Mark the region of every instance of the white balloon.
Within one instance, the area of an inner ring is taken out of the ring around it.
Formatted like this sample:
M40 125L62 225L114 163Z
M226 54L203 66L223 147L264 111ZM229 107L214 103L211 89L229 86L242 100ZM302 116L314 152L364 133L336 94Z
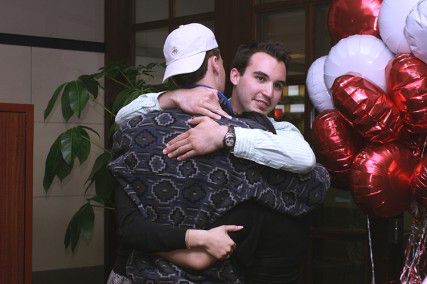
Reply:
M409 53L410 49L405 37L404 34L405 21L411 10L415 7L419 0L384 0L381 6L378 18L380 35L382 39L389 49L396 54L403 53Z
M325 62L324 72L326 87L330 90L336 78L347 73L352 73L364 78L375 84L385 91L386 89L385 68L390 60L393 59L393 55L381 40L376 37L369 35L353 35L339 41L330 51Z
M324 77L324 64L327 56L323 56L314 61L310 67L307 74L306 83L308 94L311 101L314 107L320 112L325 110L334 109L332 99L325 84Z
M411 50L413 54L427 64L427 0L421 0L418 4L410 13L406 19L406 25L404 31L405 36Z

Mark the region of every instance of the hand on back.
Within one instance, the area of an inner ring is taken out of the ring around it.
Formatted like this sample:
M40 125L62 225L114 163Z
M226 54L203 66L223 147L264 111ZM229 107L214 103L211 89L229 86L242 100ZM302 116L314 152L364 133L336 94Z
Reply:
M230 117L221 107L218 100L217 90L204 87L197 87L190 89L182 89L171 91L171 98L173 101L175 106L181 109L185 112L191 114L195 114L207 116L213 119L219 119L223 116L230 118Z
M192 157L211 153L223 147L223 139L227 131L228 127L223 125L219 125L216 121L206 116L202 116L198 117L195 117L189 120L190 125L196 126L179 135L167 143L163 153L168 155L169 158L176 158L179 160L184 160Z

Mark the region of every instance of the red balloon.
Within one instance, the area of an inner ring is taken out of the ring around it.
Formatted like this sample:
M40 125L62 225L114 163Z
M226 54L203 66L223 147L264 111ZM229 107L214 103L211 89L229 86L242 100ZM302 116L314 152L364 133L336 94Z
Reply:
M328 110L319 114L313 121L312 140L316 151L316 155L321 164L330 172L333 186L338 188L347 189L349 185L349 175L351 170L351 166L354 159L361 147L360 143L361 139L356 134L351 131L350 127L342 117L338 110Z
M408 149L402 146L395 144L387 144L389 145L371 146L361 151L356 157L353 163L351 175L351 188L354 200L357 205L368 214L377 217L382 217L386 218L398 215L410 207L411 197L410 183L412 174L417 161Z
M427 207L427 156L426 156L419 162L415 169L413 178L411 184L411 189L413 193L416 200L425 207Z
M427 133L427 65L422 61L411 54L400 54L392 61L388 65L386 69L387 85L391 97L398 108L400 110L403 122L415 133Z
M423 156L423 152L426 152L427 142L427 133L425 134L414 133L411 131L405 126L401 130L400 134L401 134L399 139L398 142L402 144L411 150L413 155L418 158L422 157Z
M333 41L336 42L343 38L356 34L367 35L372 35L380 38L379 32L378 17L382 1L383 0L333 0L330 5L328 16L328 24L329 32Z
M351 125L369 142L379 143L383 144L394 141L399 138L400 132L403 126L398 110L391 100L387 96L384 91L372 83L365 79L351 74L347 74L337 78L331 88L334 105L341 113L346 120Z

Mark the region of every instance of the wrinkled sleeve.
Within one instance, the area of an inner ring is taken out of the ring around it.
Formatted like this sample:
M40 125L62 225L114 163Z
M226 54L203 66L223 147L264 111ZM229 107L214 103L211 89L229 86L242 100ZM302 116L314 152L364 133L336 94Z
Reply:
M294 173L306 173L312 170L316 162L315 156L313 150L296 127L290 123L286 122L273 122L277 135L268 131L257 129L251 129L239 127L235 127L236 137L236 142L233 153L236 157L247 159L272 168L288 171Z
M115 118L115 123L119 125L123 124L126 121L138 115L145 114L151 111L156 111L161 110L160 105L158 99L159 96L165 92L159 92L157 93L148 93L140 96L127 105L120 109Z

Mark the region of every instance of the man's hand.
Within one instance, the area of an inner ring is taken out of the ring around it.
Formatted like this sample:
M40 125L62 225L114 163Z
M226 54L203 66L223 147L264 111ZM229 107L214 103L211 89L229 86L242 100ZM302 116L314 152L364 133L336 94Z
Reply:
M229 118L231 117L221 108L218 99L217 90L211 89L204 87L196 87L191 89L180 89L172 91L162 94L159 98L160 107L164 108L164 109L176 107L182 110L187 113L193 114L197 114L206 116L210 117L214 119L219 119L223 116Z
M230 256L234 250L236 246L235 242L229 237L228 232L235 232L244 228L242 226L230 225L223 225L211 229L207 231L203 230L189 230L189 247L201 247L205 249L207 253L213 256L217 259L224 259Z
M196 117L189 120L189 123L195 127L179 135L167 143L163 153L168 155L168 157L173 158L177 157L178 160L184 160L199 155L207 154L215 151L223 147L223 139L228 129L228 126L219 125L216 121L206 116L201 117Z

